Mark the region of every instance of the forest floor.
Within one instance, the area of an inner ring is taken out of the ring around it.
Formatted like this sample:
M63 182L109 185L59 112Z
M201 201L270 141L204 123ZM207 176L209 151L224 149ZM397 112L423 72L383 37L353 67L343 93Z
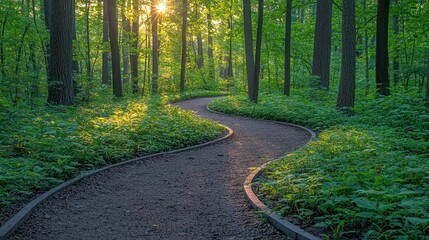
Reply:
M15 233L10 239L287 239L256 215L246 200L242 187L244 180L250 172L249 168L258 166L270 159L278 158L288 152L296 149L308 142L311 137L309 133L303 130L270 122L211 113L205 108L212 98L202 98L176 103L181 108L194 111L200 116L214 120L230 127L235 131L231 138L211 146L155 158L112 169L88 178L56 195L41 206Z

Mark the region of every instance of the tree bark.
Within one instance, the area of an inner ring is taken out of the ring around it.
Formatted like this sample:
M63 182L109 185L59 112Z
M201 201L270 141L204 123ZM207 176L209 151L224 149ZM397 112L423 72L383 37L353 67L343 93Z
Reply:
M102 58L102 84L109 85L111 80L109 65L109 55L108 51L103 51ZM105 44L109 42L109 34L108 27L109 29L108 16L108 0L103 0L103 43L105 43Z
M198 54L197 59L197 67L201 69L204 65L204 60L203 45L202 36L200 32L199 32L197 36L197 50Z
M44 18L46 29L51 30L51 26L52 10L52 1L50 0L44 0L43 5L44 14ZM50 43L47 42L45 46L46 50L46 54L45 58L46 64L46 70L47 74L49 74L50 58L51 53L50 48Z
M291 62L291 26L292 18L291 20L292 14L291 15L292 9L292 0L287 0L286 14L285 37L285 52L284 73L284 95L289 96L290 96L291 68L290 70Z
M232 78L233 76L233 68L232 53L233 35L233 17L232 12L228 21L229 31L230 31L229 38L229 42L228 59L227 58L228 65L227 74L227 78ZM231 2L231 6L232 8L232 4Z
M180 85L180 90L182 93L185 89L186 65L187 49L187 37L186 39L187 32L187 10L188 6L187 0L182 0L182 47L181 66Z
M73 12L74 0L69 1L52 1L52 22L51 20L50 42L51 50L50 61L56 64L49 64L48 87L48 103L56 105L74 105L74 93L72 73L72 56Z
M248 92L248 96L250 100L252 99L252 95L254 91L254 86L255 78L254 74L255 72L255 68L253 52L253 41L252 30L251 7L251 1L249 0L243 0L243 4L244 26L244 32L245 48L246 68L247 72Z
M342 54L341 77L337 101L337 109L349 114L351 113L354 106L355 94L355 84L356 62L356 38L355 15L355 0L343 0L342 5Z
M400 61L399 57L400 57L399 41L399 16L395 13L392 19L392 24L394 39L394 47L393 66L393 80L394 86L397 86L399 82L399 75ZM397 4L398 0L394 0L392 4Z
M117 4L116 0L109 0L108 3L109 28L110 41L112 61L113 88L113 93L115 97L123 97L122 86L121 74L120 61L120 55L118 39L118 23L117 8Z
M138 0L134 0L133 3L133 11L134 15L132 25L132 33L133 33L131 38L132 50L130 54L131 77L132 87L132 93L137 94L139 90L138 87L139 82L138 79L138 52L139 48L138 44L139 38L139 11L140 1Z
M122 13L122 48L123 68L123 82L128 84L129 80L129 43L131 28L130 24L130 20L126 17L124 13ZM125 10L124 8L123 11Z
M427 79L426 88L426 100L428 108L429 106L429 53L428 51L427 62L427 66L426 81Z
M332 1L328 0L317 0L316 21L314 42L313 57L312 75L317 78L313 84L313 87L329 90L330 70L331 43L331 32L332 10Z
M211 7L209 6L207 17L208 27L208 52L209 70L209 76L211 80L214 80L215 76L214 62L213 45L213 39L212 34L213 30L212 19L211 11Z
M256 103L258 102L259 84L259 79L261 67L261 57L262 39L263 17L263 12L264 4L263 0L258 0L258 11L257 32L256 40L255 59L255 63L254 82L253 91L251 97L251 101L255 102Z
M158 82L159 62L159 49L158 28L158 14L156 10L156 4L155 0L151 0L151 12L152 34L152 93L157 93L158 91Z
M390 86L389 73L388 69L389 67L388 44L388 28L389 14L390 0L378 0L377 19L376 42L376 84L377 94L386 96L390 95L390 91L389 84Z

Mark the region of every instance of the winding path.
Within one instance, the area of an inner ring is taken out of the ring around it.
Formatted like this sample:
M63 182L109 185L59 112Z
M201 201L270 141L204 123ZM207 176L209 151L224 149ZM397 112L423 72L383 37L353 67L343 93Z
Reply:
M303 130L270 122L211 113L205 108L212 98L201 98L177 103L181 108L192 110L203 117L212 119L230 127L234 130L234 135L230 138L214 145L202 148L155 158L112 169L88 178L78 184L59 193L42 205L15 233L10 239L167 239L287 239L271 227L259 219L246 200L242 187L245 178L250 173L249 168L259 166L268 159L276 158L305 144L310 139L310 134Z

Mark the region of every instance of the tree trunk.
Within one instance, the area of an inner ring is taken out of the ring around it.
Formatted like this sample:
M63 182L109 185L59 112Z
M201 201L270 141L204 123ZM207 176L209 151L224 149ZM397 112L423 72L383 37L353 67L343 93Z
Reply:
M52 10L52 1L50 0L44 0L43 11L44 9L44 18L46 29L51 30L51 26ZM50 48L50 43L46 43L46 47L45 45L46 50L46 54L45 58L46 64L46 70L47 74L49 74L50 58L51 53Z
M232 78L233 76L233 69L232 52L233 34L233 17L232 12L228 21L228 25L230 33L229 36L229 47L227 60L228 64L227 74L227 78ZM232 1L231 3L231 9L232 7Z
M90 25L89 27L90 19L89 21L90 7L91 2L90 0L86 0L86 43L87 47L86 56L86 73L89 81L90 80L91 80L92 67L91 64L91 54L90 35Z
M366 96L369 92L370 85L369 76L369 41L368 30L366 26L364 31L365 39L365 86L365 94ZM367 14L366 10L367 8L367 4L366 0L363 0L364 18L364 22L367 22Z
M6 78L5 61L5 57L3 41L0 41L0 60L1 68L2 80ZM5 35L5 31L7 20L8 20L9 12L7 12L2 22L2 26L1 37L3 39Z
M103 51L102 58L102 84L106 85L110 84L111 79L109 67L109 55L108 51ZM109 42L109 34L108 29L109 25L108 20L108 0L103 0L103 43L105 43L105 44Z
M214 80L215 76L214 63L213 44L213 40L212 33L213 29L211 12L211 8L209 7L207 16L208 28L208 52L209 70L209 76L211 80Z
M346 113L350 114L354 106L355 94L355 84L356 62L356 38L355 15L355 0L343 0L342 5L342 54L341 77L338 95L337 104L337 109L338 109Z
M187 49L187 41L186 37L187 33L187 10L188 6L187 0L182 0L182 47L181 66L180 85L180 90L182 93L185 89L186 65Z
M316 77L313 87L329 90L330 70L331 43L331 32L332 10L332 1L324 0L318 0L317 2L316 21L314 43L313 58L312 75Z
M394 86L397 86L399 82L399 75L400 61L399 56L400 58L399 39L399 16L395 13L392 19L392 23L394 38L394 47L393 66L393 78ZM397 4L398 0L394 0L393 4Z
M378 0L377 19L376 42L376 74L377 94L386 96L390 95L390 92L389 83L390 85L388 68L389 68L388 43L388 28L389 14L390 0Z
M131 28L130 24L130 20L126 17L124 13L122 13L122 47L123 67L123 82L128 84L129 80L129 43ZM125 9L121 10L124 11Z
M197 36L197 49L198 53L197 60L197 67L201 69L204 65L204 60L203 49L203 45L202 36L200 32L199 32Z
M76 16L75 11L76 7L74 3L73 9L75 10L71 13L73 13L73 33L72 40L75 41L77 40L76 25ZM73 59L73 74L79 74L79 65L78 61L77 61ZM75 93L79 92L78 91L76 84L75 85ZM76 83L76 82L77 81L73 82ZM87 20L88 22L88 19ZM88 37L89 39L89 36Z
M254 87L255 78L254 73L255 73L255 69L253 51L253 41L252 30L251 7L251 1L249 0L243 0L243 4L244 26L244 31L245 49L246 67L247 73L248 91L248 95L249 99L252 99L252 95L254 91L253 87Z
M158 82L159 62L159 50L158 29L158 14L156 10L156 2L155 0L151 0L151 11L152 33L152 93L157 93L158 91Z
M52 1L52 19L51 23L50 40L51 51L50 60L56 64L49 64L48 87L48 102L57 105L74 105L74 93L72 73L72 56L73 12L74 0L69 1Z
M291 24L292 18L291 20L292 14L291 15L292 7L292 0L287 0L286 15L285 44L285 53L284 72L285 76L284 77L284 95L289 96L290 96L291 68L290 70L291 62Z
M134 0L133 3L133 10L134 14L132 26L132 39L131 37L132 50L130 56L131 73L132 89L133 94L137 94L139 90L138 87L139 82L138 79L138 52L139 48L138 44L139 38L139 11L140 1L138 0Z
M117 8L117 4L116 0L109 0L108 3L109 29L112 63L113 87L113 92L114 96L119 97L123 97L122 86L121 74L120 61L120 55L118 39L118 25Z
M258 0L258 11L257 32L256 42L255 57L255 63L254 82L253 91L251 95L251 101L255 102L256 103L258 102L259 84L259 78L261 67L261 56L262 38L263 16L263 12L264 4L263 0Z
M426 78L427 82L426 85L427 83L426 88L426 98L428 108L429 106L429 53L428 51L427 64L427 69Z

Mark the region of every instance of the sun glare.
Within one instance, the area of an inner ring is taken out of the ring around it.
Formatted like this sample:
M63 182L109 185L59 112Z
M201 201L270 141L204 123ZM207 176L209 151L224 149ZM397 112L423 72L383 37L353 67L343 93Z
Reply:
M167 6L166 6L165 2L160 2L162 3L159 3L156 7L158 11L158 12L162 13L166 11L167 10Z

